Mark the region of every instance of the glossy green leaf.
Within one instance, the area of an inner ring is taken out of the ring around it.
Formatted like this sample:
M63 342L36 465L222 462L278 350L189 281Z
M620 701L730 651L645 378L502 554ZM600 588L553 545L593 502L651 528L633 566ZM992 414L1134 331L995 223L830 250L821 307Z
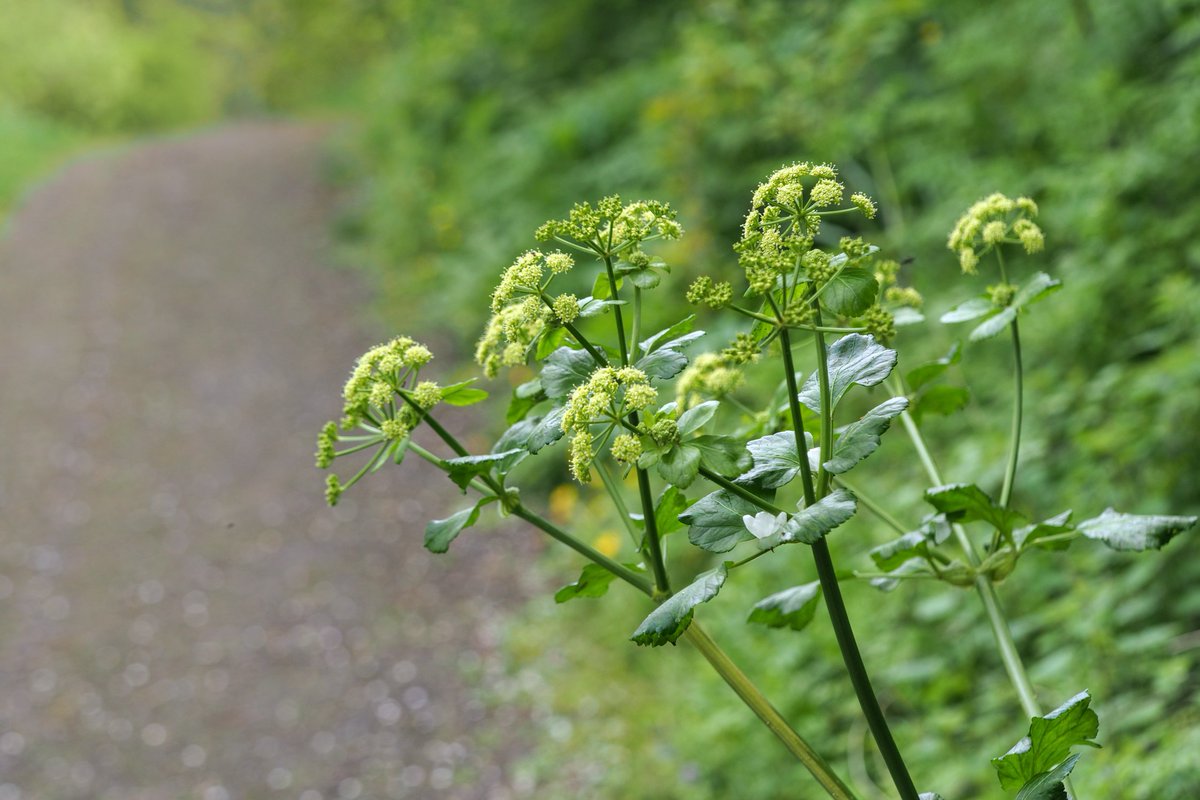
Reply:
M659 285L661 279L659 274L653 269L647 268L628 273L627 277L632 284L641 289L651 289Z
M703 497L679 516L679 521L690 527L688 536L691 543L707 551L717 553L727 552L741 542L753 538L744 525L742 516L758 514L760 507L748 500L722 489Z
M893 318L893 324L897 327L902 327L922 323L925 319L924 315L916 309L909 307L900 307L892 310Z
M489 397L488 392L480 389L471 388L471 384L475 383L478 379L472 379L441 388L441 398L443 402L456 406L468 406L479 402Z
M773 489L785 485L794 479L801 468L800 454L797 452L795 434L790 431L782 431L747 442L747 448L753 460L753 468L737 478L737 483L753 483L767 489ZM812 446L812 436L806 433L805 435L808 446Z
M832 405L836 406L852 385L875 386L885 380L895 366L897 359L896 352L878 343L870 335L850 334L838 340L828 347L828 367ZM820 412L820 394L818 377L815 371L805 382L798 397L802 403L815 412Z
M1062 284L1060 280L1054 279L1047 274L1039 271L1032 276L1014 295L1012 305L1019 309L1038 302L1051 293L1061 288Z
M606 568L594 563L590 563L584 566L578 580L559 589L554 596L555 602L560 604L576 598L597 598L606 594L610 585L616 576Z
M850 492L839 488L809 507L800 510L788 520L781 535L781 541L807 544L811 545L853 516L857 508L857 501Z
M847 426L838 438L834 446L832 458L824 463L825 470L833 474L843 474L877 450L881 443L881 435L889 429L892 420L909 405L906 397L895 397L885 401L871 410L860 419Z
M624 304L620 302L592 297L589 296L579 299L579 316L584 319L597 316L602 313L610 306Z
M869 555L879 569L886 571L891 571L912 558L927 558L930 554L930 547L938 545L947 540L952 532L946 519L939 515L931 515L924 520L919 528L893 540L876 547L870 551Z
M1024 785L1016 796L1015 800L1068 800L1068 794L1065 786L1065 782L1081 755L1076 754L1071 756L1048 772L1040 773Z
M837 315L848 317L856 317L864 312L875 303L879 290L878 283L872 271L861 267L848 267L841 270L824 286L820 296L821 304Z
M998 310L988 297L974 297L960 304L942 315L939 319L940 323L951 324L973 320Z
M689 315L682 320L669 327L659 331L639 343L642 354L651 352L663 344L677 339L693 330L696 315Z
M966 407L970 400L970 391L964 387L943 385L929 387L915 398L911 412L918 421L926 415L931 414L946 416L956 413Z
M547 357L555 350L563 344L566 339L566 329L561 327L552 327L545 330L542 335L538 338L535 351L535 359L540 362Z
M553 352L546 360L541 375L543 389L549 398L554 399L566 397L575 387L586 381L597 366L592 357L585 350L562 347Z
M983 340L994 336L1002 331L1016 318L1018 309L1014 306L1009 306L998 310L996 314L987 318L972 330L968 339L973 342Z
M504 420L510 425L525 419L532 409L548 398L543 391L540 376L517 386L514 390Z
M473 506L462 510L445 519L439 520L433 520L427 523L424 536L424 546L433 553L445 553L454 539L464 530L474 525L479 517L481 507L495 498L486 498Z
M742 473L752 462L745 443L741 440L730 436L718 435L701 435L688 441L688 444L701 452L701 461L702 465L722 475L730 476Z
M893 569L889 570L889 577L879 577L871 578L869 582L875 588L884 592L889 592L897 588L904 579L919 576L929 576L933 575L928 563L922 558L911 558Z
M1084 690L1047 715L1032 718L1028 735L1015 744L1005 755L992 759L1002 787L1010 791L1020 789L1037 776L1049 771L1069 757L1071 748L1076 745L1099 746L1093 740L1098 732L1099 722L1097 715L1090 707L1091 696Z
M536 453L543 448L555 442L563 436L561 422L564 412L563 407L555 407L544 415L525 419L513 425L502 435L493 448L494 454L517 448L521 448L529 453Z
M819 582L813 582L791 588L771 595L755 604L748 617L748 622L762 625L773 628L788 628L799 631L805 628L813 618L819 605L821 591Z
M523 449L514 448L507 451L483 455L465 456L444 461L449 476L465 493L468 486L473 479L488 472L493 466L510 459L515 455L523 453Z
M672 485L666 487L660 495L655 506L655 519L657 531L661 537L685 527L678 517L687 509L688 501L685 495L678 487Z
M643 371L651 378L669 379L675 376L685 368L688 362L688 358L682 351L683 347L704 335L704 331L693 331L666 342L636 361L634 366Z
M700 404L682 413L677 422L678 431L681 436L686 436L696 431L712 418L720 405L718 401L712 400Z
M1051 550L1063 550L1068 548L1070 544L1070 539L1057 539L1048 541L1044 539L1075 531L1075 527L1069 523L1072 512L1068 510L1056 516L1035 524L1018 528L1013 531L1013 540L1019 550L1023 550L1034 547L1038 547Z
M1000 507L982 490L972 484L949 484L928 489L925 494L925 499L952 522L985 521L1008 536L1016 526L1026 521L1021 515L1011 510Z
M907 384L913 391L917 391L924 385L941 376L941 374L951 366L961 361L962 349L959 342L955 342L947 354L941 358L921 364L909 371L905 377Z
M594 281L592 291L593 298L600 300L606 300L612 296L612 286L606 272L600 272ZM618 291L623 287L623 279L620 277L616 277L616 287Z
M1101 542L1114 550L1141 551L1149 549L1160 549L1176 535L1193 527L1198 519L1194 516L1149 516L1122 514L1109 507L1100 516L1080 523L1077 527L1084 536Z
M667 482L682 489L693 483L698 475L701 461L701 452L696 448L688 444L681 444L673 447L662 455L657 464L657 473Z
M691 623L695 607L710 600L717 595L728 574L726 565L723 564L715 569L701 574L690 584L677 592L652 611L631 636L632 641L641 646L658 646L675 643Z

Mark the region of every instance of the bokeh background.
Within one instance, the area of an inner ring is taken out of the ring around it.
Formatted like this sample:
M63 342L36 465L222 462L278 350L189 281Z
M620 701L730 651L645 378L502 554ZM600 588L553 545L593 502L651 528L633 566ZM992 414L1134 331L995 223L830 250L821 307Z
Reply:
M963 208L993 190L1037 199L1048 248L1021 269L1047 269L1067 284L1027 321L1027 432L1017 503L1035 519L1062 511L1200 512L1200 5L1192 0L970 3L923 0L548 3L543 0L0 0L0 249L6 454L0 486L0 798L485 797L755 798L816 796L816 789L691 653L638 650L625 640L644 610L632 595L555 606L550 596L578 567L511 526L473 533L442 559L420 549L420 528L454 498L414 463L390 473L336 513L320 509L320 478L308 465L315 426L337 411L339 380L359 349L398 331L436 343L442 376L466 376L494 276L529 245L533 228L577 201L615 192L670 201L689 233L669 253L676 284L656 293L664 321L683 313L682 288L693 273L737 277L731 249L753 186L783 162L836 161L850 186L878 198L882 213L863 233L906 263L904 279L924 292L930 319L983 286L962 280L944 237ZM1200 573L1191 536L1136 558L1076 545L1068 554L1029 557L1000 590L1045 705L1091 689L1105 749L1084 754L1075 779L1082 797L1185 799L1200 791ZM950 799L1003 797L988 765L1025 731L973 594L918 583L885 595L855 584L847 594L866 657L915 776ZM870 798L890 796L825 625L791 638L745 628L740 612L770 587L813 579L805 558L764 566L760 587L729 586L704 619L782 709ZM957 377L973 391L964 413L928 422L946 473L996 482L1007 428L1008 351L994 343L973 346ZM598 519L579 534L608 548L621 546L596 496L567 486L553 466L528 477L560 520ZM863 472L906 518L918 517L922 478L897 434ZM858 564L888 533L862 519L832 542L839 563ZM931 323L903 334L904 359L941 355L959 332ZM481 447L502 422L492 415L455 421Z

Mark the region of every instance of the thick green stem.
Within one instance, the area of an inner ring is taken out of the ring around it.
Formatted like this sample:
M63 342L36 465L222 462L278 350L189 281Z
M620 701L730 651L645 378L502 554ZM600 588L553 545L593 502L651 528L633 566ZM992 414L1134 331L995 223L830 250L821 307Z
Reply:
M570 534L562 530L544 518L532 512L522 504L517 504L512 510L512 514L526 521L587 558L648 595L653 595L654 589L646 579L619 563L592 548Z
M918 794L890 730L872 686L852 629L827 542L821 537L812 546L814 559L829 615L849 676L865 718L895 785L903 800L918 800ZM785 327L781 332L781 342L791 415L801 467L801 472L807 506L812 506L817 500L810 473L789 334ZM823 336L818 333L817 340L822 406L822 463L832 456L832 411ZM818 479L824 492L828 488L829 474L822 469Z
M656 522L654 504L648 475L644 469L637 468L636 472L645 529L645 539L658 594L665 597L671 594L670 584L667 574ZM621 309L621 305L613 305L615 324L617 331L622 366L628 366L630 362ZM610 296L615 300L619 300L617 281L611 257L605 255L604 262L610 289ZM630 416L630 421L636 429L638 423L638 415L634 411ZM639 317L640 307L635 307L635 318Z
M687 630L686 637L705 658L745 704L749 707L783 744L793 756L803 764L831 797L840 800L854 800L855 796L850 789L832 770L828 764L806 741L793 730L784 718L754 684L703 629L696 621Z

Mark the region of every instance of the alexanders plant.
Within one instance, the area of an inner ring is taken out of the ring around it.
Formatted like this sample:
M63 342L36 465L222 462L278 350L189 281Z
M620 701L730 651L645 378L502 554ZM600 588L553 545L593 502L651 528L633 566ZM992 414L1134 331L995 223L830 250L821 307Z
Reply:
M1001 280L943 317L946 322L978 320L973 342L1010 329L1016 359L1014 412L1004 484L997 499L974 484L944 482L918 426L923 414L952 412L965 403L965 390L942 382L945 372L962 358L962 348L897 376L898 353L889 346L900 328L922 321L920 294L898 283L899 265L859 237L828 239L821 229L830 216L875 217L875 203L860 192L848 196L833 165L801 163L782 168L756 190L736 250L748 288L699 275L686 292L691 304L745 318L747 328L724 346L692 354L702 336L693 314L653 334L643 330L645 299L670 268L655 252L655 243L683 235L672 208L656 201L625 204L616 196L574 206L567 218L548 222L535 233L546 249L526 251L501 276L475 357L487 377L532 361L539 374L515 389L505 412L508 427L488 453L470 453L437 419L439 405L472 405L488 398L469 381L444 387L421 376L432 354L404 336L363 354L345 387L343 420L327 425L318 440L318 466L364 452L362 466L344 483L331 474L326 491L330 502L371 471L412 453L445 472L463 492L476 495L469 506L426 527L425 547L441 553L491 505L525 521L583 556L589 562L555 600L603 596L617 579L648 596L648 615L631 630L633 643L653 647L689 640L832 798L854 798L852 790L761 693L695 619L729 580L749 580L754 561L801 546L809 548L819 581L774 590L746 612L749 623L787 631L802 631L814 618L822 599L867 724L902 799L919 797L872 687L842 596L840 581L857 576L883 590L916 578L975 588L987 612L1004 663L1031 724L1028 736L994 762L1002 785L1024 800L1064 796L1076 759L1071 746L1092 743L1099 726L1086 691L1043 716L1008 627L995 588L1030 550L1062 550L1082 536L1122 550L1160 547L1196 521L1190 517L1141 517L1110 510L1074 526L1068 512L1033 524L1012 507L1023 414L1018 318L1059 284L1041 272L1017 286L1006 272L1001 249L1012 245L1034 254L1043 246L1032 201L993 195L970 209L949 239L966 273L977 272L981 257L996 254ZM530 508L511 481L518 463L551 451L562 438L571 477L604 491L636 544L637 560L620 563ZM848 475L876 451L897 418L909 436L932 485L925 495L932 509L918 526L905 526ZM825 539L863 507L901 534L870 552L872 570L837 569ZM670 549L693 545L719 559L716 566L689 577L671 568ZM854 420L838 408L852 392L882 386L889 396ZM446 449L437 454L413 442L410 433L419 424L429 425ZM779 385L765 397L744 390L749 373ZM636 496L626 496L625 475L636 481ZM799 372L796 359L806 355L811 368Z

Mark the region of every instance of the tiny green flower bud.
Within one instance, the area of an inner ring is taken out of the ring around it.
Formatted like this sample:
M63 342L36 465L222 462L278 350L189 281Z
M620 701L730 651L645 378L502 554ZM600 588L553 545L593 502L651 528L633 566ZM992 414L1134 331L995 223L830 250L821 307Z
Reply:
M920 308L923 303L923 298L919 291L910 287L896 287L894 286L887 289L885 295L886 300L897 305L910 307L916 309Z
M676 444L680 439L677 423L673 418L665 417L655 423L652 427L650 433L652 439L660 446L670 446Z
M557 250L556 252L546 255L544 259L546 267L554 274L561 274L570 270L574 265L574 260L570 255Z
M877 207L873 200L865 194L860 192L856 192L851 195L850 202L862 212L867 219L874 219L877 212Z
M335 457L335 443L337 439L337 425L331 421L324 426L317 439L316 466L322 469L329 468Z
M613 440L610 451L614 459L620 463L629 464L636 462L642 452L642 446L640 441L637 437L630 434L623 434L618 436Z
M811 198L816 207L826 208L838 205L842 202L844 187L840 182L826 178L818 181L811 191Z
M732 343L721 352L721 357L734 364L739 365L758 361L759 355L759 348L750 334L741 333L737 335Z
M570 442L569 463L570 470L574 479L580 483L590 483L590 467L593 457L592 451L593 437L589 430L585 429L576 433Z
M876 304L868 309L863 315L861 320L863 327L881 343L885 343L891 340L895 335L894 316Z
M685 298L688 303L694 305L699 305L705 302L712 291L713 287L713 281L708 276L700 276L695 279L689 287L686 293Z
M973 248L969 247L963 247L959 252L959 259L962 272L966 274L976 274L977 271L978 257Z
M831 265L831 258L828 253L821 250L810 250L801 257L801 263L809 280L819 286L825 283L833 276L835 269Z
M343 491L343 489L336 474L329 474L326 480L325 497L326 501L329 506L336 506Z
M1007 232L1007 225L1001 221L992 221L987 223L983 226L982 235L983 241L987 244L997 244L1003 240Z
M424 410L429 410L438 404L441 400L441 390L438 384L432 381L423 381L418 383L413 393L415 402Z
M1039 226L1029 220L1022 219L1014 223L1013 229L1027 253L1033 253L1040 252L1044 246L1044 239L1043 234Z
M658 396L657 390L646 382L642 384L637 384L627 387L625 394L625 404L628 409L633 410L640 410L648 407L656 401Z
M560 324L567 324L572 322L579 317L579 303L577 297L573 294L564 294L555 298L553 302L553 310L555 317Z
M384 408L393 399L394 391L392 387L387 383L383 381L375 381L371 387L369 394L369 404L377 408Z
M994 285L988 286L987 291L989 297L993 304L998 307L1007 307L1012 301L1018 287L1010 283L1002 283Z
M387 438L393 440L402 439L410 433L412 427L404 423L399 415L394 418L388 418L381 421L380 428L381 433Z

